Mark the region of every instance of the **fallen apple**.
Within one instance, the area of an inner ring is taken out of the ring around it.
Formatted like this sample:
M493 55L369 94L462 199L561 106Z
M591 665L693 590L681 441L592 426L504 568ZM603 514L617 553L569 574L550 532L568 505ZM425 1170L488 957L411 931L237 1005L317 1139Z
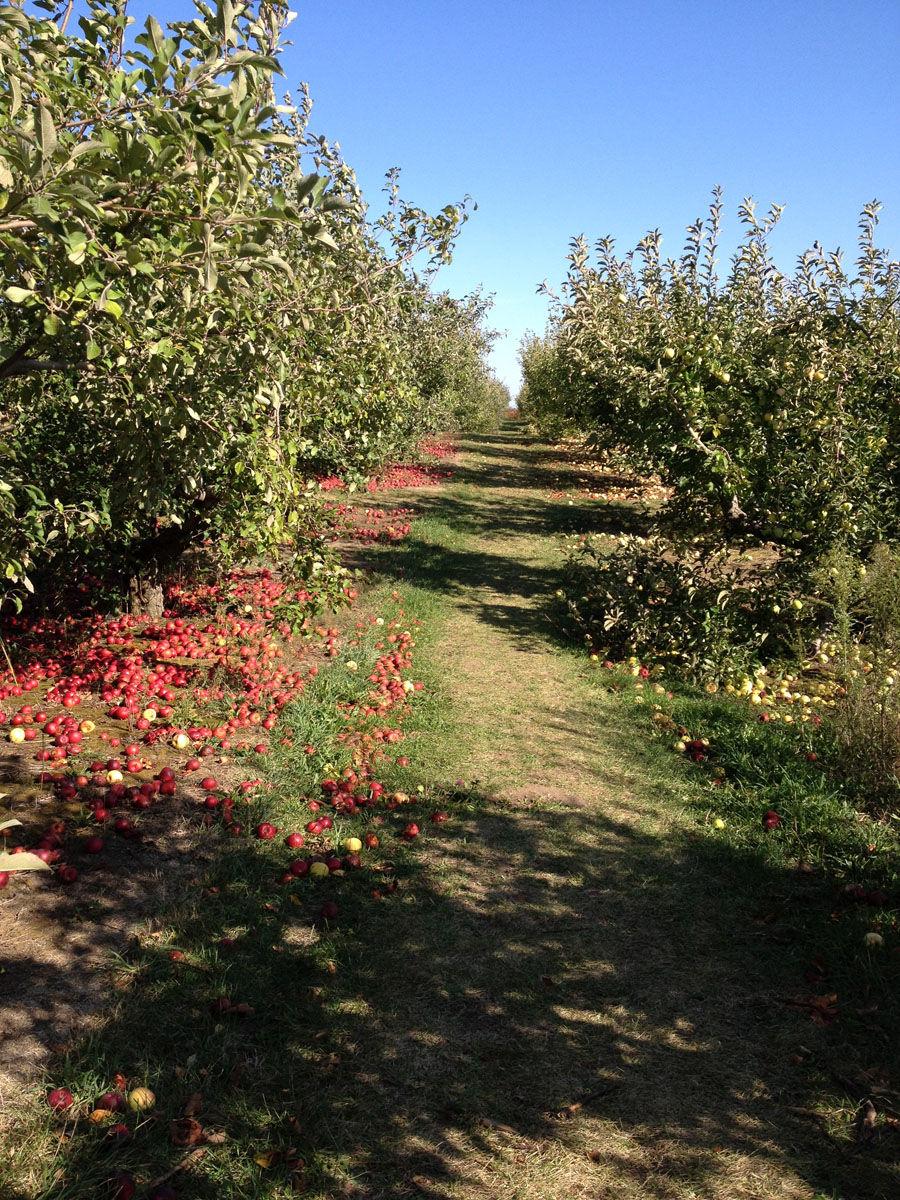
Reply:
M148 1088L144 1087L138 1087L128 1092L127 1099L128 1108L135 1112L142 1112L150 1110L155 1106L156 1100L155 1094Z
M137 1187L134 1177L126 1172L118 1172L109 1182L109 1190L110 1200L132 1200L136 1193Z
M71 1091L65 1088L56 1088L49 1091L47 1095L47 1101L49 1105L54 1111L61 1112L70 1108L74 1102L74 1099Z

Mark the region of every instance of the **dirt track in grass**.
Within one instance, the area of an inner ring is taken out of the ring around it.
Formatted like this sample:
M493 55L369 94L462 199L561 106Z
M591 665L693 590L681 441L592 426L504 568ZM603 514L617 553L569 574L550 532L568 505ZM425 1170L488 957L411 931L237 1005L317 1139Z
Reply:
M378 613L396 586L409 621L418 619L413 671L430 685L414 704L404 752L411 761L402 786L424 788L429 807L416 810L424 831L394 898L374 904L367 889L341 891L341 918L332 929L312 928L306 892L281 899L246 849L223 856L220 902L203 896L158 917L111 1011L76 1058L100 1080L119 1068L152 1081L160 1097L157 1111L123 1155L144 1184L184 1154L169 1144L168 1124L195 1090L203 1093L203 1118L224 1136L172 1179L180 1200L287 1200L299 1178L310 1200L395 1200L889 1200L900 1185L887 1141L864 1147L831 1137L820 1115L836 1098L815 1089L841 1039L786 1005L802 975L801 950L753 916L786 896L800 904L823 886L815 879L766 868L720 839L706 838L687 810L689 776L647 733L648 726L557 633L547 605L560 580L560 534L591 529L639 529L644 518L635 504L591 501L580 492L586 471L513 429L467 441L450 484L392 495L385 504L414 505L419 513L405 542L365 549L375 583L362 599ZM6 1193L16 1200L81 1200L103 1194L113 1161L102 1135L82 1130L65 1151L52 1126L24 1163L29 1180ZM209 1020L206 991L224 988L250 1004L256 1016L239 1024ZM184 941L202 971L172 966L158 932ZM247 936L230 956L199 955L239 925ZM426 820L434 802L452 808L453 820L436 830ZM592 476L592 491L628 483ZM286 1147L303 1166L288 1177ZM796 1064L818 1064L816 1077Z
M633 506L570 504L559 492L579 486L580 472L514 431L470 441L451 487L416 499L421 518L410 543L383 556L382 570L439 595L446 606L443 636L433 650L456 721L450 763L478 784L484 800L429 857L429 878L398 942L384 947L383 972L407 981L379 1011L376 1052L366 1068L392 1118L366 1155L372 1196L599 1198L888 1197L898 1182L890 1162L858 1157L827 1141L791 1057L815 1048L816 1034L784 1006L799 970L792 949L763 938L749 916L768 895L804 886L780 877L761 877L759 864L701 839L683 812L669 762L650 746L620 703L590 679L586 661L557 644L546 604L557 584L560 552L555 534L590 528L635 528L642 519ZM448 746L430 748L447 770Z

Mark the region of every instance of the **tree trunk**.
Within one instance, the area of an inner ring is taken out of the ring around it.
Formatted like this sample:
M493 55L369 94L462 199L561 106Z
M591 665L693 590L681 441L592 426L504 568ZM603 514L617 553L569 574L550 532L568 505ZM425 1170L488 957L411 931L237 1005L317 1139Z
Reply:
M162 616L164 607L164 592L160 573L157 564L148 564L142 573L131 576L129 583L130 608L133 615L146 616L156 620Z

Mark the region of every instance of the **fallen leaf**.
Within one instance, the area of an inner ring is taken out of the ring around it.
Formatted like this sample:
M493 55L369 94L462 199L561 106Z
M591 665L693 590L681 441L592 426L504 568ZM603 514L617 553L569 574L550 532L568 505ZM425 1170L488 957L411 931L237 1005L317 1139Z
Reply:
M559 1111L558 1116L563 1119L571 1119L582 1109L583 1105L581 1102L574 1102Z
M837 1003L838 997L836 993L826 994L827 995L801 997L786 999L785 1003L792 1007L806 1010L815 1024L822 1026L828 1026L836 1020L838 1015Z
M183 1110L183 1116L187 1118L194 1118L198 1117L202 1109L203 1100L202 1093L198 1092L194 1092L188 1097Z
M205 1155L206 1151L204 1147L198 1147L192 1150L170 1169L150 1182L149 1186L150 1190L158 1186L166 1181L182 1170L192 1165L201 1159Z
M280 1153L276 1150L268 1150L257 1153L254 1157L254 1162L262 1168L267 1169L271 1167L277 1160Z
M173 1144L179 1146L192 1146L204 1141L204 1132L202 1126L193 1117L184 1117L171 1121L170 1136Z

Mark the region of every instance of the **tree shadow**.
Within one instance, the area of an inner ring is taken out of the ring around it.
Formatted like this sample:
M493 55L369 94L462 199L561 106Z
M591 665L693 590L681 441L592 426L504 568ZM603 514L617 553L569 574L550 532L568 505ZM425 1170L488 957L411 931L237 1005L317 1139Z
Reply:
M635 477L614 472L579 466L560 460L559 453L518 429L502 430L489 434L469 434L461 441L461 448L486 458L489 462L463 462L453 465L454 482L489 489L525 490L539 488L557 492L578 491L590 486L594 491L605 488L634 486Z
M454 604L486 623L502 629L527 647L547 639L570 646L572 633L563 622L553 595L560 582L560 550L552 543L555 538L585 534L648 533L652 515L645 506L620 502L572 504L542 493L560 480L576 487L597 476L567 470L543 445L524 443L521 430L489 435L470 435L463 444L464 450L478 450L482 457L473 463L454 466L452 488L402 493L402 505L414 507L417 519L408 538L398 543L345 548L347 565L374 572L383 578L409 582L454 598ZM462 548L432 540L425 517L438 519L453 534L478 540L478 546ZM497 490L513 491L517 494L498 498ZM546 541L534 546L536 529ZM525 540L530 538L532 554Z
M258 841L224 839L201 880L175 880L169 904L156 902L152 928L115 966L115 1001L92 1035L51 1066L53 1083L72 1085L86 1100L104 1090L116 1071L155 1089L159 1106L124 1140L79 1121L56 1162L57 1174L27 1200L85 1200L102 1195L114 1170L129 1169L145 1181L169 1171L187 1152L171 1143L170 1124L197 1093L199 1122L226 1137L172 1178L180 1197L283 1197L294 1183L321 1197L508 1197L599 1200L798 1199L813 1190L851 1200L885 1200L898 1194L896 1126L859 1147L846 1135L866 1086L849 1089L842 1127L825 1127L815 1110L835 1093L830 1072L896 1068L895 1007L862 973L841 992L836 1018L816 1025L801 996L833 990L826 972L815 985L802 978L810 950L830 938L832 897L826 880L773 866L753 851L676 827L648 833L653 798L632 796L622 780L648 774L650 754L622 719L604 734L618 749L620 776L594 776L611 794L604 809L535 789L511 803L446 779L386 777L412 794L421 782L430 803L387 818L373 866L323 881L278 882L286 860ZM376 557L379 571L446 594L528 645L555 631L536 600L554 588L555 569L488 550L458 550L417 538ZM483 507L444 493L426 501L461 532L489 532ZM540 453L511 439L510 479L531 478ZM499 542L539 521L504 508L493 516ZM397 832L413 816L427 832L413 854L394 852ZM65 987L71 963L62 960L40 976L44 988ZM447 826L429 826L431 807L446 804L454 816ZM581 733L577 715L535 713L536 728L558 717ZM338 903L338 919L324 925L318 915L324 899ZM277 816L278 795L247 818Z
M36 1064L44 1060L53 1047L66 1043L109 998L104 994L110 959L128 954L136 924L169 905L184 886L185 878L202 870L209 848L190 827L185 803L178 800L173 822L173 806L144 815L140 837L125 839L103 830L105 844L102 857L70 852L65 859L79 871L78 885L70 889L44 872L16 876L14 885L0 892L4 932L0 952L0 1106L12 1101L18 1087L32 1081ZM35 813L21 811L27 823Z
M828 1064L845 1054L841 1021L821 1029L783 1002L797 990L797 949L777 925L756 925L752 915L772 895L821 892L823 884L766 866L758 856L689 834L663 838L641 831L641 808L621 804L617 816L560 804L506 805L486 795L457 793L454 819L421 848L422 870L411 860L398 868L400 890L386 899L371 898L380 877L365 870L321 884L271 885L272 861L259 846L227 846L205 889L160 917L172 936L134 950L116 1010L55 1077L78 1078L81 1066L98 1082L119 1070L154 1087L160 1108L128 1141L112 1140L80 1123L60 1164L60 1176L41 1196L63 1199L99 1196L112 1170L130 1168L146 1178L162 1173L185 1152L170 1145L167 1127L193 1092L203 1092L202 1122L230 1139L172 1181L181 1197L280 1196L298 1162L313 1195L371 1197L472 1195L674 1197L798 1196L803 1185L851 1200L884 1200L896 1194L896 1134L860 1149L827 1133L811 1115ZM316 926L315 914L326 895L340 903L340 916L332 927ZM253 1007L250 1016L223 1015L215 1001L224 995ZM252 1163L257 1150L272 1157L268 1168ZM239 930L233 950L217 948Z

